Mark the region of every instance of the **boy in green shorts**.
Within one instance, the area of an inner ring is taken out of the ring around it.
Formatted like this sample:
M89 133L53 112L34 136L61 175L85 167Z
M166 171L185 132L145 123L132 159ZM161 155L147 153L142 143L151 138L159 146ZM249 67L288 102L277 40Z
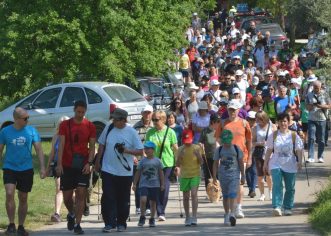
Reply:
M197 226L197 219L198 197L198 189L200 182L200 167L203 162L202 153L202 149L200 145L192 144L193 138L193 134L192 130L184 130L182 136L182 141L183 145L178 149L177 156L177 161L175 171L176 175L180 177L180 190L183 191L183 203L186 217L185 222L185 226ZM189 204L190 196L191 194L192 208L192 218L190 217Z

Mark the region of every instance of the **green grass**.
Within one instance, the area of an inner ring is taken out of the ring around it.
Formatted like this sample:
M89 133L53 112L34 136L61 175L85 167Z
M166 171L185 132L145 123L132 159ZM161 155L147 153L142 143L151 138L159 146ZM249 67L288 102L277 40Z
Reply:
M317 230L323 235L331 235L331 223L330 225L331 219L331 177L329 182L328 185L324 190L317 194L317 199L315 203L314 203L310 212L309 219L312 224L313 228Z
M35 229L45 224L49 223L50 217L54 210L54 204L55 184L53 178L40 179L39 174L39 160L34 153L34 182L32 190L29 194L28 199L28 212L25 225L28 229ZM0 207L0 228L5 228L8 224L8 220L5 208L5 193L4 186L1 182L0 187L0 201L2 205ZM42 144L45 155L45 165L46 165L51 147L50 142L43 142ZM16 195L16 208L18 207L17 194ZM17 208L16 210L16 225L17 223ZM2 180L2 170L0 173L0 177Z

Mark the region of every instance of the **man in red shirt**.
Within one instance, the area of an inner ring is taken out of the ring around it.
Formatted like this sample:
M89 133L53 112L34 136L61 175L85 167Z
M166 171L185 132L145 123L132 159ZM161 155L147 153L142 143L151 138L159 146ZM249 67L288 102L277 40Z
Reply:
M95 151L96 129L93 123L88 120L84 117L87 109L87 104L83 101L77 101L74 105L74 117L61 123L59 131L60 141L58 155L57 174L62 177L60 187L63 192L63 196L65 205L68 210L67 221L68 221L67 226L68 230L74 230L74 234L83 234L84 232L81 227L80 224L85 205L85 201L88 187L89 187L89 179L90 169L93 162ZM74 208L73 193L75 189L75 210Z

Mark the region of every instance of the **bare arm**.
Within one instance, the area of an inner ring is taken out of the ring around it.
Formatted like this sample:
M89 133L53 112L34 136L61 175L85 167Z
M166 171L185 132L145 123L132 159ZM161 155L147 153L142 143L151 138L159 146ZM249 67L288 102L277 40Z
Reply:
M88 163L86 163L82 171L83 174L89 174L91 172L91 168L90 163L92 163L94 159L95 155L95 145L96 139L94 138L90 138L89 141L89 150L88 159Z
M268 148L265 155L265 159L263 169L265 173L268 173L269 169L269 163L270 157L273 151L273 150Z
M100 161L103 155L105 148L105 146L103 144L99 144L98 150L95 162L95 166L94 167L95 171L99 172L100 170Z
M241 176L241 181L240 179L241 185L244 185L245 181L245 168L243 159L242 157L239 161L239 165Z
M48 168L50 167L50 163L54 160L55 156L55 144L57 137L57 135L54 135L52 139L51 148L51 149L48 160L47 167Z
M141 172L141 171L137 169L136 173L135 173L132 189L134 191L136 191L136 186L140 178Z
M213 173L212 171L213 176L213 180L214 184L217 182L217 178L216 178L218 167L219 169L219 162L221 161L217 160L214 160L213 165Z
M41 144L40 142L37 142L33 143L33 145L35 149L37 155L39 159L40 169L40 178L42 179L46 177L45 163L44 156Z
M57 170L57 175L60 176L63 174L62 158L63 154L64 147L65 141L65 136L63 135L58 136L60 137L59 147L58 151L58 155Z
M163 186L165 186L164 183L165 182L164 178L164 174L162 169L160 167L159 171L160 185L161 191L163 191L165 187Z
M143 149L126 149L125 147L124 152L125 153L136 156L142 156L144 154Z

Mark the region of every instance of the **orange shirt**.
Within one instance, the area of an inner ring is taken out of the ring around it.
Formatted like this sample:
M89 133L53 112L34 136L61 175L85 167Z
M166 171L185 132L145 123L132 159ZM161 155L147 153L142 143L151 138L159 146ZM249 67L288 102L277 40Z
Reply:
M223 130L228 130L232 132L233 133L233 137L232 144L234 144L238 146L242 151L244 155L243 154L243 159L245 163L247 163L248 157L248 150L246 144L247 141L252 141L252 135L250 127L247 121L240 118L239 117L237 121L232 121L226 120L222 125L222 121L216 129L215 136L218 140Z

